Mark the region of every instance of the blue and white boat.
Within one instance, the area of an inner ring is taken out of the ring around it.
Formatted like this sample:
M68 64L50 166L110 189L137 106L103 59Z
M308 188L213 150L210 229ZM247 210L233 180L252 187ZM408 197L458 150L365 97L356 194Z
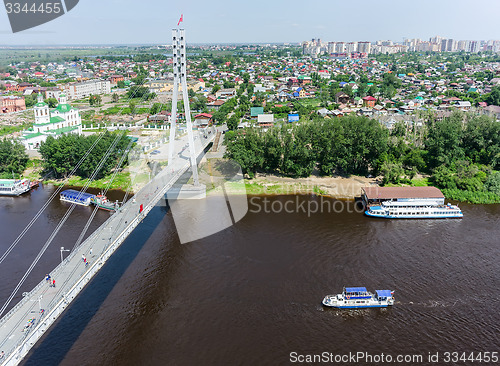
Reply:
M326 295L322 302L324 306L339 308L353 309L362 308L379 308L391 306L394 304L394 291L388 290L376 290L375 294L368 292L365 287L344 287L342 294Z
M367 216L382 218L397 219L406 219L425 218L429 219L446 218L462 218L463 214L460 208L456 205L451 205L449 202L447 205L421 200L410 200L406 201L385 201L378 205L369 206L365 212Z
M70 189L66 190L65 190L60 193L60 200L63 201L78 204L78 205L89 206L91 202L91 200L96 197L95 196L94 194L86 193Z

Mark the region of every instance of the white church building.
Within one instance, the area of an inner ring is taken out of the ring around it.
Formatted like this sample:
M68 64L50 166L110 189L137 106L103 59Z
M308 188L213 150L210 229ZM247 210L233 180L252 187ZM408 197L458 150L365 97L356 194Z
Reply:
M59 95L58 99L59 103L55 109L49 110L49 106L44 102L41 94L38 95L38 102L34 107L35 121L33 127L27 130L23 131L23 135L20 140L28 150L38 149L41 143L45 141L48 135L56 138L64 134L73 133L81 134L82 130L81 117L77 109L68 104L66 95L64 93Z

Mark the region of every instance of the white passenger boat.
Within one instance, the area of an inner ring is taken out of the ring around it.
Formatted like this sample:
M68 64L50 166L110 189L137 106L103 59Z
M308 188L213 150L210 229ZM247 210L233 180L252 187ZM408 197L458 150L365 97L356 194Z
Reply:
M383 218L397 219L426 218L430 219L443 218L462 218L463 214L460 208L456 205L451 205L449 202L447 205L421 200L409 200L407 201L385 201L378 205L369 206L365 212L367 216Z
M18 196L24 193L29 191L31 187L29 179L23 179L19 180L15 179L0 179L0 195L14 196Z
M331 295L327 295L322 302L324 306L339 308L353 309L360 308L369 308L376 307L378 308L390 306L394 305L394 291L388 290L376 290L375 294L369 293L365 287L344 287L342 294Z

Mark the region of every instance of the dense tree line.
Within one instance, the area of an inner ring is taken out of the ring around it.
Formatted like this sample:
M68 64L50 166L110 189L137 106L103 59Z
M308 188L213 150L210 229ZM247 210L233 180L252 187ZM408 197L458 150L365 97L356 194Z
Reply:
M25 169L28 161L28 155L26 154L25 147L19 142L14 140L8 139L0 139L0 178L12 178L13 173L16 176L20 175Z
M316 166L323 175L329 175L339 172L346 174L365 174L373 167L379 167L379 156L387 150L387 131L376 121L361 117L349 116L341 119L316 119L310 122L298 124L286 124L273 128L266 132L253 128L226 132L227 155L241 164L244 171L252 176L255 172L264 172L280 174L295 177L305 177L310 175Z
M98 135L85 136L73 134L68 134L55 139L50 135L45 142L41 144L40 150L43 160L43 166L47 173L52 173L55 178L66 178L68 175L98 138ZM118 131L113 133L106 132L83 163L75 173L77 175L86 178L90 177L105 155L107 150L112 144L117 134L123 133ZM96 179L101 178L110 173L130 141L125 135L123 135L97 175Z

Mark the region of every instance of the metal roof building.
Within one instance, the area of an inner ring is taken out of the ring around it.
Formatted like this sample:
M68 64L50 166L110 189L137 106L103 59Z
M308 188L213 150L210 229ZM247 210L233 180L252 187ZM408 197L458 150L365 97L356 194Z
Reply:
M420 201L427 200L431 202L436 202L439 204L444 204L444 195L438 188L434 187L362 187L362 198L367 204L372 203L390 200L391 201L397 201L401 202L418 200Z

